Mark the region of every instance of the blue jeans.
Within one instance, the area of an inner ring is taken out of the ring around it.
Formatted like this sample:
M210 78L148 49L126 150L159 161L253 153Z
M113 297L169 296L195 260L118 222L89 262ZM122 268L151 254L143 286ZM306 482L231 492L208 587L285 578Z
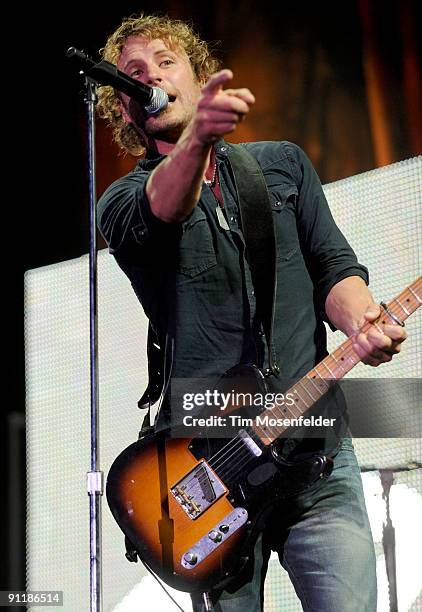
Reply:
M215 612L260 612L264 609L263 588L271 550L278 552L280 563L288 573L305 612L375 612L377 597L374 547L365 505L359 467L350 440L344 440L340 449L334 460L334 469L328 480L319 482L312 489L292 500L285 502L274 511L255 547L255 556L252 581L246 583L233 593L224 592L212 593ZM192 596L194 612L202 612L203 607L198 598Z

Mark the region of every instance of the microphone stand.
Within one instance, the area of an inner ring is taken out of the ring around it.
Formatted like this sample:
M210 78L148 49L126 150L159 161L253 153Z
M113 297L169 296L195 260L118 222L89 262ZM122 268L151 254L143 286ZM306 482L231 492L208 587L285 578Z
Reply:
M97 100L96 84L110 85L139 102L149 114L155 114L166 108L169 101L167 93L159 87L148 87L118 70L116 66L104 60L96 63L83 52L71 46L66 54L82 67L81 73L85 75L86 96L84 100L87 106L88 134L89 207L90 215L89 266L90 349L91 431L91 468L87 475L87 490L90 500L90 612L102 612L102 572L101 549L101 497L104 491L104 481L103 472L99 470L98 432L99 428L98 407L98 304L97 277L96 208L96 168L95 145L95 107Z
M89 300L90 322L90 387L91 393L90 402L91 412L90 416L91 424L91 468L87 475L87 491L89 496L90 550L90 612L101 612L102 608L101 506L101 499L104 489L104 483L103 472L99 470L99 422L98 399L98 296L97 275L96 208L96 166L95 143L95 107L97 100L96 88L97 84L92 78L85 76L86 95L84 100L87 106L88 136L89 205L89 222L90 228L89 251Z
M383 498L386 504L386 520L383 525L383 538L382 538L385 560L389 592L389 598L390 612L398 612L397 583L396 560L396 548L395 529L391 519L390 510L390 491L391 487L394 483L394 472L390 469L381 469L379 470L383 493Z
M390 508L390 491L391 487L394 483L394 474L401 472L408 472L416 469L420 469L422 466L419 462L412 462L405 466L395 466L388 468L384 468L368 467L361 470L363 472L368 472L376 470L379 472L383 492L382 496L386 504L386 520L383 525L382 542L384 553L389 594L389 608L390 612L398 612L397 582L396 561L396 548L395 529L391 519Z

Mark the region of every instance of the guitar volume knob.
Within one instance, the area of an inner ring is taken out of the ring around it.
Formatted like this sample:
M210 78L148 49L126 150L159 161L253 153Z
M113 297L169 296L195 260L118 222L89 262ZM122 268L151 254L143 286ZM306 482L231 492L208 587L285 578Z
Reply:
M229 530L230 529L229 525L225 524L221 524L223 525L220 525L219 529L222 533L226 534Z
M208 535L211 540L215 542L220 542L222 539L222 535L216 530L211 530Z
M194 565L196 564L198 559L196 554L191 552L189 552L185 554L183 558L189 565Z

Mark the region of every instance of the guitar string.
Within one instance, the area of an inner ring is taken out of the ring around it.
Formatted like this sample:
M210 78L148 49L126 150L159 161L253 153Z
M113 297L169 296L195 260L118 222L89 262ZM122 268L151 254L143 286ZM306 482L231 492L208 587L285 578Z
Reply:
M191 524L189 523L183 527L183 526L179 524L179 533L183 534L182 533L191 529ZM248 453L243 453L244 459L249 459L249 461L253 459ZM227 478L228 474L224 473L224 471L218 476L223 479ZM184 491L185 494L188 494L188 492L193 492L191 491L195 488L191 486L191 488ZM246 465L247 461L242 461L243 466ZM179 507L182 512L185 513L185 511L180 507ZM212 504L214 500L212 500L210 504L211 505Z
M237 436L234 438L229 440L229 442L213 456L207 461L208 465L215 471L216 468L212 465L212 459L220 452L225 448L228 447L226 452L224 455L225 457L230 450L234 451L237 447L242 446L242 440ZM197 478L194 474L186 483L184 492L187 493L191 491L193 487L188 488L191 482L197 482ZM230 449L230 446L234 444L233 449ZM217 468L220 469L224 462ZM197 466L192 470L195 471L198 466Z
M220 469L231 457L227 457L228 454L232 449L226 445L212 456L208 461L210 465L212 464L213 469ZM271 436L273 440L280 436L280 432L275 425L275 432L271 426L267 426L267 431L261 426L256 426L256 429L260 430L262 438L268 438ZM286 416L280 407L274 404L272 409L274 410L272 414L277 418L285 418ZM299 413L295 414L292 409L288 409L291 417L295 418L301 416L305 411L299 408L299 406L295 406ZM302 398L302 402L306 409L310 407L306 403ZM239 443L243 443L243 438L238 438ZM300 380L293 386L297 386L302 381ZM324 392L329 389L328 385ZM224 449L226 451L221 455L221 454ZM218 462L222 459L222 463Z
M237 436L228 443L220 449L208 460L209 464L210 464L218 459L222 459L230 451L230 447L223 453L222 457L218 457L230 444L234 440L239 437ZM274 410L273 414L279 417L285 416L281 412L277 415L276 411L281 409L275 402L271 407L266 410ZM285 407L282 411L287 410L293 418L296 418L302 414L302 410L299 410L299 414L295 414L292 408ZM270 433L272 434L275 439L279 434L276 427L275 434L272 430L272 427L269 426ZM239 438L239 442L244 442L243 438ZM263 428L259 427L257 428L261 429L262 434L264 434ZM263 437L267 438L268 436L266 432ZM297 386L301 381L300 380L296 382Z
M327 367L325 363L329 358L333 358L336 363L335 370L338 366L343 372L340 378L341 378L360 361L360 359L352 348L353 342L353 338L348 338L341 346L332 353L326 357L318 364L313 368L322 379L317 369L321 365ZM350 359L353 355L357 357L357 361L355 363L352 359L352 367L345 371L345 368L341 365L340 361L343 361L345 359L336 360L335 354L341 349L343 353L342 357ZM297 381L292 387L293 390L295 386L301 384L307 393L312 396L307 390L306 387L302 381L307 380L313 382L307 375ZM230 443L229 442L212 456L208 461L209 463L216 460L218 456ZM267 438L268 436L266 432L264 432L262 428L258 425L258 429L260 429L262 434ZM224 457L230 451L229 447L222 457ZM303 399L302 401L306 407L306 408L310 408ZM278 410L281 409L274 403L274 407ZM294 413L288 408L289 412L291 412L291 415L295 417ZM408 288L402 292L403 294L410 290ZM407 319L407 314L399 303L401 309L405 312ZM300 410L299 415L304 413L304 411ZM328 385L327 388L322 395L329 389ZM417 282L413 283L416 287ZM388 307L392 310L393 306ZM221 465L217 467L221 469ZM332 371L328 368L327 368L330 372ZM416 302L415 304L416 308L417 306ZM282 414L278 415L282 417ZM402 294L400 294L399 299ZM242 439L239 441L242 442Z
M223 478L227 478L230 473L234 471L234 476L240 463L244 467L244 459L248 458L251 460L255 458L250 453L243 437L236 436L236 437L232 439L212 456L208 460L208 465L215 471L220 471L219 477ZM191 492L194 486L190 487L191 482L196 483L197 479L194 475L186 484L185 494ZM236 450L236 462L229 465L229 470L226 472L224 467L233 457ZM274 440L277 436L277 433L276 435L272 432ZM291 416L297 416L293 412ZM260 426L262 434L264 434L264 432ZM264 437L268 437L267 433ZM245 452L240 453L242 450Z
M349 338L335 351L324 359L323 362L330 358L334 359L336 364L334 370L339 369L342 375L341 378L360 361L360 359L353 349L353 339ZM304 381L312 381L307 375L297 382L295 386L299 385L300 383L312 398L312 396L307 389ZM212 468L221 470L222 466L231 458L229 457L219 465L215 464ZM268 438L268 433L263 431L265 430L260 426L255 427L263 434ZM346 359L350 359L352 366L348 367L342 364ZM340 350L342 353L340 360L336 359L335 354ZM313 368L317 371L318 364ZM322 395L327 391L329 387L327 387ZM306 407L309 408L306 403L302 400ZM305 411L300 410L302 415ZM232 465L236 468L236 463ZM278 406L276 410L280 410ZM274 438L272 430L271 434ZM227 455L226 451L225 455Z
M249 452L243 438L236 436L215 453L208 461L208 463L213 470L219 470L218 478L227 479L229 475L233 479L237 474L239 465L242 464L242 468L254 458ZM342 359L339 362L334 355L341 349L343 358L349 358L353 356L358 357L352 348L353 340L349 338L346 342L341 345L338 349L328 356L313 368L320 377L321 377L317 369L319 365L323 365L331 372L329 366L325 363L327 359L332 358L336 364L334 368L335 370L338 366L343 372L341 378L360 361L359 357L356 362L352 359L352 366L346 370L340 362L345 360ZM421 302L418 296L414 294L412 298L416 298L415 307L410 313L405 310L400 302L400 299L404 298L406 292L403 292L403 296L401 293L395 301L399 304L400 309L404 311L406 316L401 318L405 319L417 309L419 305L417 302ZM223 467L232 457L234 452L240 445L241 447L239 450L244 452L237 452L237 462L231 464L227 472ZM411 301L409 297L406 300L407 304L412 308L414 304L409 304ZM296 384L296 385L303 380L311 380L307 375ZM218 465L216 464L229 454L228 458ZM393 312L393 304L387 307ZM196 479L194 477L188 481L188 484ZM187 492L192 491L193 486L187 489ZM184 512L184 510L178 505L179 511ZM212 461L218 461L212 465L211 465ZM258 427L261 431L263 433L262 427ZM305 407L309 408L305 402ZM230 475L230 474L234 469L234 473ZM415 287L416 290L416 283L414 283ZM190 529L187 524L187 529ZM241 446L243 441L243 447Z
M217 459L224 458L230 450L230 448L228 448L224 454L220 458L219 456L226 447L230 444L227 444L214 454L214 455L209 458L208 462L210 463L216 461ZM279 406L278 407L275 403L271 409L275 409L273 415L274 413L277 417L281 417L285 416L282 412L276 413L281 410ZM298 407L294 406L299 409L299 414L295 415L291 408L287 408L287 410L291 413L289 414L295 418L296 418L301 415L305 412L297 406ZM294 390L294 388L300 384L301 384L303 388L307 389L306 388L303 383L303 378L297 381L297 382L290 388ZM268 432L264 431L264 430L261 426L257 426L257 429L259 429L264 438L268 438ZM278 437L279 433L276 427L276 432L274 436L274 433L271 427L269 427L270 433L273 435L274 439ZM304 400L302 399L302 403L304 404L306 408L310 408L312 406L308 406ZM347 349L351 348L352 341L349 341ZM327 384L327 388L324 390L324 394L330 388ZM215 468L221 467L222 463L219 467L216 463ZM332 355L328 356L332 358ZM240 442L242 442L242 439L240 439ZM297 392L295 394L299 395ZM326 357L323 361L325 361ZM339 363L338 361L337 364ZM343 369L345 368L340 368Z
M234 478L241 469L238 469L241 464L243 468L244 463L243 459L247 456L251 456L247 453L241 455L237 454L235 463L232 459L234 455L234 451L242 447L247 450L243 438L236 437L228 442L223 448L218 450L215 454L208 459L208 463L213 470L219 475L217 471L221 472L226 464L231 460L230 471L226 473L234 472L233 473L230 478ZM356 355L352 348L353 340L348 338L342 346L343 348L343 357L346 358L353 354ZM184 492L186 494L192 491L195 486L189 487L190 482L196 482L197 478L193 477L187 483L187 487ZM264 431L262 427L258 426L257 429L259 429L263 437L268 438L268 434ZM336 367L338 367L342 370L344 376L344 368L339 361L335 359L336 363ZM333 357L333 354L332 354L327 357ZM221 454L224 449L226 451L221 455ZM303 402L307 408L308 408L307 404Z
M235 451L241 448L246 448L243 438L237 436L231 440L208 459L208 463L214 471L221 471L226 463L232 460ZM196 477L194 476L187 482L185 492L186 493L191 492L192 487L188 488L191 482L196 482ZM231 465L231 472L239 466L241 463L236 456L237 461ZM258 426L258 428L263 436L264 437L268 438L268 433L264 431L262 427ZM302 400L306 407L308 407L306 403ZM273 436L274 440L278 435ZM351 340L348 346L351 346ZM301 410L299 414L303 414ZM299 382L301 381L297 381L296 386Z
M318 364L314 367L315 371L317 367L325 362L328 358L332 358L336 363L335 368L339 367L343 372L341 378L355 365L360 362L360 359L352 348L353 343L353 339L348 338L341 346L325 358ZM234 457L234 451L240 446L247 450L247 447L243 439L236 436L214 454L214 455L209 458L208 463L214 471L218 470L221 471L224 465ZM231 464L229 473L235 469L235 471L232 477L237 473L237 469L240 464L244 465L244 461L239 461ZM352 366L346 370L339 362L344 360L346 358L352 360ZM306 376L296 382L296 386L300 383L306 392L307 390L302 381L307 380L311 380ZM334 356L340 349L343 352L341 360L339 361ZM259 429L265 438L268 438L268 435L260 425L255 428ZM248 453L244 453L243 457L248 457L254 458ZM192 481L196 481L196 477L192 477L188 482L188 484ZM214 462L218 459L223 461L219 464ZM302 400L306 407L307 408L311 408L306 403ZM357 357L357 362L350 358L353 357ZM394 307L392 305L388 307L392 311ZM400 303L398 302L401 310L404 310ZM233 449L229 447L234 443ZM225 450L221 457L218 456ZM191 491L193 487L192 487L186 491ZM240 459L239 453L236 458ZM405 319L409 315L405 312L406 315ZM416 308L419 305L415 304ZM400 299L401 295L397 297ZM224 461L224 457L227 457ZM313 402L311 406L315 403ZM278 410L280 409L276 406Z
M254 458L248 451L247 446L244 442L244 439L237 436L231 440L220 449L208 460L208 464L215 470L218 469L221 473L217 475L221 478L227 478L231 471L235 470L235 475L237 468L241 463L243 468L245 464L244 458L251 460ZM333 358L336 363L335 370L337 366L344 371L341 378L352 368L346 370L334 356L334 355L340 348L343 352L343 357L349 358L353 355L356 356L356 353L352 350L353 339L349 339L332 354L328 355L324 360L315 366L315 371L318 366L322 364L327 368L327 364L323 363L329 358ZM229 451L233 451L243 443L244 453L238 452L236 456L238 460L236 463L232 463L229 467L229 471L224 471L223 467L231 458L230 456L217 467L217 464L211 465L211 462L216 459L221 460L231 452ZM405 311L406 316L402 318L405 319L418 308L421 302L417 295L413 295L412 300L408 298L406 299L407 305L413 308L409 313ZM181 531L190 530L190 524L187 524L186 528L181 529ZM352 367L360 362L359 358L355 363L352 359ZM401 310L404 310L400 302L395 299L399 305ZM415 297L416 299L413 307L413 304L409 304ZM405 295L400 294L397 299L399 300ZM393 305L387 307L393 312ZM182 508L179 507L179 511L183 512ZM414 289L416 289L416 283L414 283ZM262 433L262 428L258 427ZM308 408L307 404L304 402L306 407ZM192 486L188 491L192 490ZM305 380L308 378L305 375ZM269 437L266 434L265 437ZM195 480L193 477L191 480ZM221 455L224 450L225 452ZM234 475L231 476L233 479ZM408 292L409 288L407 288Z
M234 478L236 475L237 469L239 465L242 465L242 469L244 469L245 465L251 461L254 457L250 455L246 445L243 445L239 452L236 455L236 462L232 462L228 467L224 467L228 460L220 464L218 468L218 477L223 480L223 482L229 478ZM236 440L231 440L229 444L225 445L225 447L229 447L228 449L226 448L226 455L228 450L235 450L243 440L241 438ZM193 486L187 489L186 493L193 491ZM214 469L216 467L209 462L210 466ZM230 447L231 445L234 448L230 449Z

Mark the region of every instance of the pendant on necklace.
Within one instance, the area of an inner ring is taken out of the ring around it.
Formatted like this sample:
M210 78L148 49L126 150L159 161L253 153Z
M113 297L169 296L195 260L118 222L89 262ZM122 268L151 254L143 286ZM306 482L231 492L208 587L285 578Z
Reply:
M227 222L224 212L219 205L216 208L216 213L219 224L222 229L230 231L230 228Z

